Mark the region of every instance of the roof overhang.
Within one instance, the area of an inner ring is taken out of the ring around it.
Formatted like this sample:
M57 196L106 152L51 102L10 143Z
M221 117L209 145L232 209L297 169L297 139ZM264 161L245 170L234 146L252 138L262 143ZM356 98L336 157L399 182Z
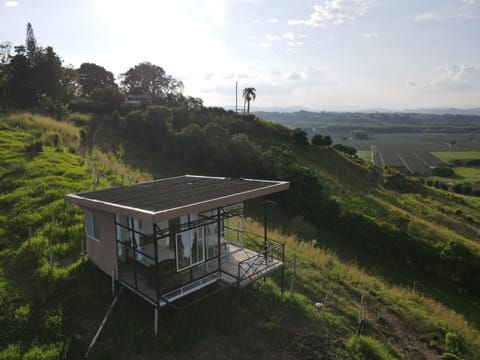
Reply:
M158 211L152 211L101 200L92 199L81 195L86 193L68 194L64 196L65 201L85 208L98 210L111 213L118 213L146 221L157 222L177 218L183 215L205 211L222 207L276 193L284 191L289 189L289 182L285 181L257 180L255 179L240 179L243 181L263 182L266 185L255 189L232 193L226 196L217 197L213 197L206 200L187 204ZM224 178L212 178L210 179L226 179ZM186 175L192 177L196 176Z

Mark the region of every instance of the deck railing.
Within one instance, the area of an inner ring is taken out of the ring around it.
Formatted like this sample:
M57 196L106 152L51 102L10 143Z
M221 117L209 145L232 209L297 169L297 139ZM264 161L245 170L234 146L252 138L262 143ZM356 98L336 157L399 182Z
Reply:
M237 279L238 283L265 272L269 269L280 264L283 265L284 257L284 243L283 243L270 239L265 242L260 244L256 243L260 249L257 253L239 262L237 269ZM260 236L255 234L245 233L248 240L255 241L253 237L260 238Z

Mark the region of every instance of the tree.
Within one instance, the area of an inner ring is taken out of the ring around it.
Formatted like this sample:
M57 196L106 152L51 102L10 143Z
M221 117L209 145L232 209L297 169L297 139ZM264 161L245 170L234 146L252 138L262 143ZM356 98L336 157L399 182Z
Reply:
M121 83L127 93L135 95L147 95L154 99L161 98L166 92L169 80L163 68L159 66L151 64L150 62L143 62L130 69L125 73L121 75L122 79Z
M27 53L28 56L31 57L36 53L37 49L37 44L32 25L29 22L27 25L26 36L26 40L25 45Z
M31 60L26 57L24 53L20 52L16 50L16 54L10 59L9 63L3 66L2 70L2 74L4 85L4 96L7 102L19 107L24 108L32 105L35 101L35 92L32 86L32 76L33 68Z
M319 146L329 146L332 144L332 140L330 136L328 135L322 136L324 135L318 134L314 134L311 139L311 141L312 145Z
M256 98L256 89L252 87L248 87L243 90L244 104L244 113L245 111L245 104L247 104L247 113L251 112L250 111L250 101L254 101Z
M353 156L355 156L357 151L354 147L348 146L341 144L336 144L332 146L332 147L337 150Z
M308 139L307 134L304 130L299 128L295 128L291 133L291 139L295 145L300 146L304 146L308 145Z
M32 86L35 92L36 98L38 99L45 96L50 96L54 98L60 98L64 95L61 83L63 72L62 62L58 55L55 52L51 46L38 51L33 55L32 62L33 67Z
M91 63L82 63L77 71L78 71L79 75L79 81L83 95L90 96L95 88L117 87L115 82L113 72L107 71L104 67Z

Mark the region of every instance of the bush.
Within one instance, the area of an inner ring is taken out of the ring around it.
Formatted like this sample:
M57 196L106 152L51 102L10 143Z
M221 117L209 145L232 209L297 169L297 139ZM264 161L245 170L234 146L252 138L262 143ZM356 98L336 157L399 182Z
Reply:
M83 114L76 112L78 113L73 113L71 114L67 117L67 121L72 122L75 126L80 127L87 127L90 121L90 116L85 114Z
M355 148L341 144L336 144L332 146L335 149L342 152L353 156L356 155L357 150Z
M307 146L308 144L307 132L299 128L295 128L291 134L291 139L294 144L298 146Z
M369 136L367 132L359 129L360 130L352 130L349 135L351 139L356 140L365 140L369 139Z
M31 143L25 147L25 151L28 153L38 153L43 152L43 145L41 141L39 140L38 140Z
M311 141L312 145L319 146L329 146L332 144L332 140L330 136L328 135L322 136L324 135L318 134L314 134L311 139Z
M453 169L449 167L444 165L439 165L441 166L437 166L432 169L432 174L436 176L445 177L451 177L455 175L455 174Z

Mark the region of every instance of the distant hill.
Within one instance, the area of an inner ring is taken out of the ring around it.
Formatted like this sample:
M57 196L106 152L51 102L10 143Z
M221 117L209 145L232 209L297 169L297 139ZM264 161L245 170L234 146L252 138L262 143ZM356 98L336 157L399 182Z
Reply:
M379 108L338 108L318 109L310 108L303 106L290 106L284 107L280 106L272 107L261 107L251 106L251 112L254 113L267 112L290 113L301 111L307 111L315 113L327 112L350 113L416 113L421 114L444 115L448 114L455 115L480 115L480 107L470 108L409 108L401 109ZM230 110L235 110L235 106L226 106L225 109ZM243 111L243 107L239 106L239 111Z

